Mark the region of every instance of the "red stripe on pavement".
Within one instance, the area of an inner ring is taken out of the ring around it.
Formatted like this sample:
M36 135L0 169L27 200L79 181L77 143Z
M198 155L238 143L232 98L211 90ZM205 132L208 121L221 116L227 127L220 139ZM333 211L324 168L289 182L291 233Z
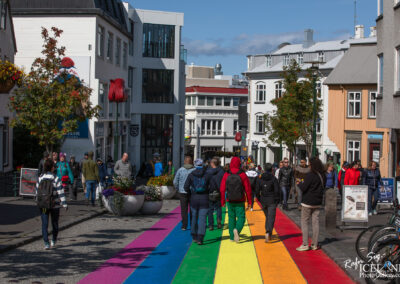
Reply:
M276 216L275 229L279 235L280 238L296 263L307 282L311 284L316 283L354 283L338 265L321 250L313 251L298 252L296 248L302 244L302 233L295 223L288 218L288 217L278 209L276 211Z

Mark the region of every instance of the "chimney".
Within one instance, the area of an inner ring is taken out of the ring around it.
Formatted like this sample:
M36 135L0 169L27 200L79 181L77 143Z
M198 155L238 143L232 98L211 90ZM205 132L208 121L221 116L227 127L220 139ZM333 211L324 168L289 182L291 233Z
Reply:
M356 25L355 28L355 39L360 39L364 38L364 26L362 25Z
M311 29L306 29L304 32L304 37L303 48L308 48L314 44L313 37L313 30Z
M376 26L372 26L374 27L370 27L370 33L369 37L376 37L377 35L376 30Z

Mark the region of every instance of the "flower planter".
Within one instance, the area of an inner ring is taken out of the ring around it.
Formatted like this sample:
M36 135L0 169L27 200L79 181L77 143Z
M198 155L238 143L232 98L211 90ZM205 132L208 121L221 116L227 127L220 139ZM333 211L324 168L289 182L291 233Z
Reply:
M174 196L176 192L176 189L172 186L161 186L162 196L163 194L163 199L172 199Z
M123 204L122 208L116 208L114 201L115 196L110 196L106 198L102 195L104 205L107 210L111 213L122 216L130 216L135 214L142 208L144 201L144 195L124 195L123 198Z
M0 93L9 93L10 90L14 87L15 83L13 80L10 79L2 82L0 82Z
M149 215L158 213L161 209L163 204L163 201L144 201L143 205L140 211L142 214Z

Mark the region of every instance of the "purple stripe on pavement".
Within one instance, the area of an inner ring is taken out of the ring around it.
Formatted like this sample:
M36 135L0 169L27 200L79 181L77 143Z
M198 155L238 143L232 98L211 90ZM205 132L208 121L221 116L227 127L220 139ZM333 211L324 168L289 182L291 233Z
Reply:
M96 270L88 275L79 282L79 284L115 284L122 283L132 273L175 227L179 223L181 218L180 213L180 205L150 228L148 229L132 242L128 245L112 258L107 261Z

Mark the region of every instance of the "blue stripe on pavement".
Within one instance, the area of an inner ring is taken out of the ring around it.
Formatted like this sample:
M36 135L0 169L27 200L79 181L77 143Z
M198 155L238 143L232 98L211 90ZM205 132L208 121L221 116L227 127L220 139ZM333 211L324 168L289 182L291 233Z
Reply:
M181 221L174 229L141 264L124 282L124 284L128 284L132 283L139 284L158 283L156 284L171 283L183 260L192 242L190 230L184 231L181 230Z

